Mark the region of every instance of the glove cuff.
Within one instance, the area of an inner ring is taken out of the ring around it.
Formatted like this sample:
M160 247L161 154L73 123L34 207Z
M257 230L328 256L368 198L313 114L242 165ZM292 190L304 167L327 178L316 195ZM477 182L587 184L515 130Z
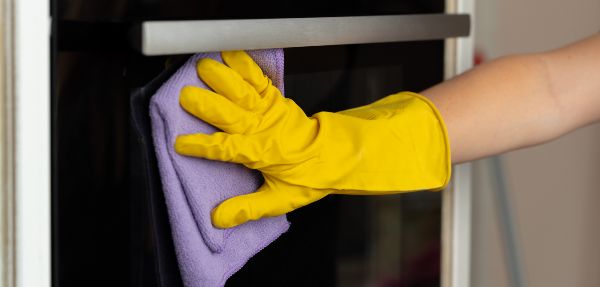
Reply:
M430 191L440 191L446 188L451 178L452 170L451 153L450 142L447 130L445 123L441 114L435 105L429 99L424 96L414 92L410 92L401 92L401 94L409 95L419 99L428 105L431 109L434 115L437 119L439 123L441 131L443 135L444 141L443 145L445 150L446 157L445 158L445 163L447 170L447 176L443 184L438 188L433 189Z

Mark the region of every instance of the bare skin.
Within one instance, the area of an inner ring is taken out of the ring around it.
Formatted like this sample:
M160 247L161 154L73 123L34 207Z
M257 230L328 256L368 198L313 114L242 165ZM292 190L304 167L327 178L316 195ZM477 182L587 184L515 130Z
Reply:
M546 142L561 136L576 129L600 120L600 33L588 38L562 48L548 52L504 57L479 66L461 75L426 90L421 93L434 102L444 118L450 139L453 164L476 159Z

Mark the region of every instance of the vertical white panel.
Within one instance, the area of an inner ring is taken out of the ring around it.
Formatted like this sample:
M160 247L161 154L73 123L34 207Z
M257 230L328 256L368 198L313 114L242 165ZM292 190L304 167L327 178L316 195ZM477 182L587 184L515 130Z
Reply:
M15 94L16 138L15 142L16 214L16 285L20 287L41 287L50 286L50 90L50 21L48 0L19 0L14 2L15 44Z
M9 216L7 216L9 199L9 193L6 181L6 156L5 152L6 148L6 130L5 126L6 122L6 115L5 111L7 94L6 90L6 72L7 68L6 57L7 49L5 48L7 44L7 35L6 31L9 22L6 16L5 2L0 2L0 22L2 26L0 29L0 245L0 286L4 287L9 284L4 280L8 280L9 264L11 263L8 259L8 255L10 248L8 244L10 236L8 225Z
M457 287L470 286L471 266L471 238L472 216L472 172L471 163L454 166L454 175L453 222L453 230L452 247L453 251L452 262L453 273L452 280L452 286ZM474 55L473 26L472 24L470 36L456 39L456 68L455 73L458 75L472 68ZM458 0L456 10L457 13L465 13L471 15L471 23L474 23L474 0Z
M455 174L454 181L453 216L452 260L451 262L453 273L450 286L455 287L471 286L470 280L471 274L471 251L472 199L471 176L472 174L471 163L454 166L454 173Z
M466 287L471 286L471 239L472 217L472 170L471 163L453 166L453 179L451 187L445 191L444 214L444 231L443 276L443 287ZM448 13L462 13L471 15L471 36L446 40L446 61L445 74L447 79L469 70L473 65L474 49L473 44L474 0L446 0L446 8Z

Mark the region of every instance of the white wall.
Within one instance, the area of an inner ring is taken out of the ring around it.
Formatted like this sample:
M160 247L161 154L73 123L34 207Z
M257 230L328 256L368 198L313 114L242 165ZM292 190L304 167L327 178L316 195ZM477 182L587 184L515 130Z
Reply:
M507 184L517 220L516 222L528 286L600 286L600 123L577 131L549 144L510 153L502 156L507 180ZM538 51L551 49L600 31L600 0L528 0L490 0L476 2L476 45L486 54L488 59L514 53ZM479 162L476 182L474 215L473 286L507 286L501 238L493 200L493 187L487 179L490 175L483 168L486 162Z

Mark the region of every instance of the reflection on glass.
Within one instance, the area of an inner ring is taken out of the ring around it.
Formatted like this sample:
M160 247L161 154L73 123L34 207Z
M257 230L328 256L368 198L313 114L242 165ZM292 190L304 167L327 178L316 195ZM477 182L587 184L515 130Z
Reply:
M343 221L345 216L351 216L346 224L339 224L338 241L339 246L336 263L336 286L439 286L440 258L440 205L441 195L437 193L422 192L418 193L353 199L349 198L341 198L340 216ZM356 215L356 210L362 208L364 212Z

